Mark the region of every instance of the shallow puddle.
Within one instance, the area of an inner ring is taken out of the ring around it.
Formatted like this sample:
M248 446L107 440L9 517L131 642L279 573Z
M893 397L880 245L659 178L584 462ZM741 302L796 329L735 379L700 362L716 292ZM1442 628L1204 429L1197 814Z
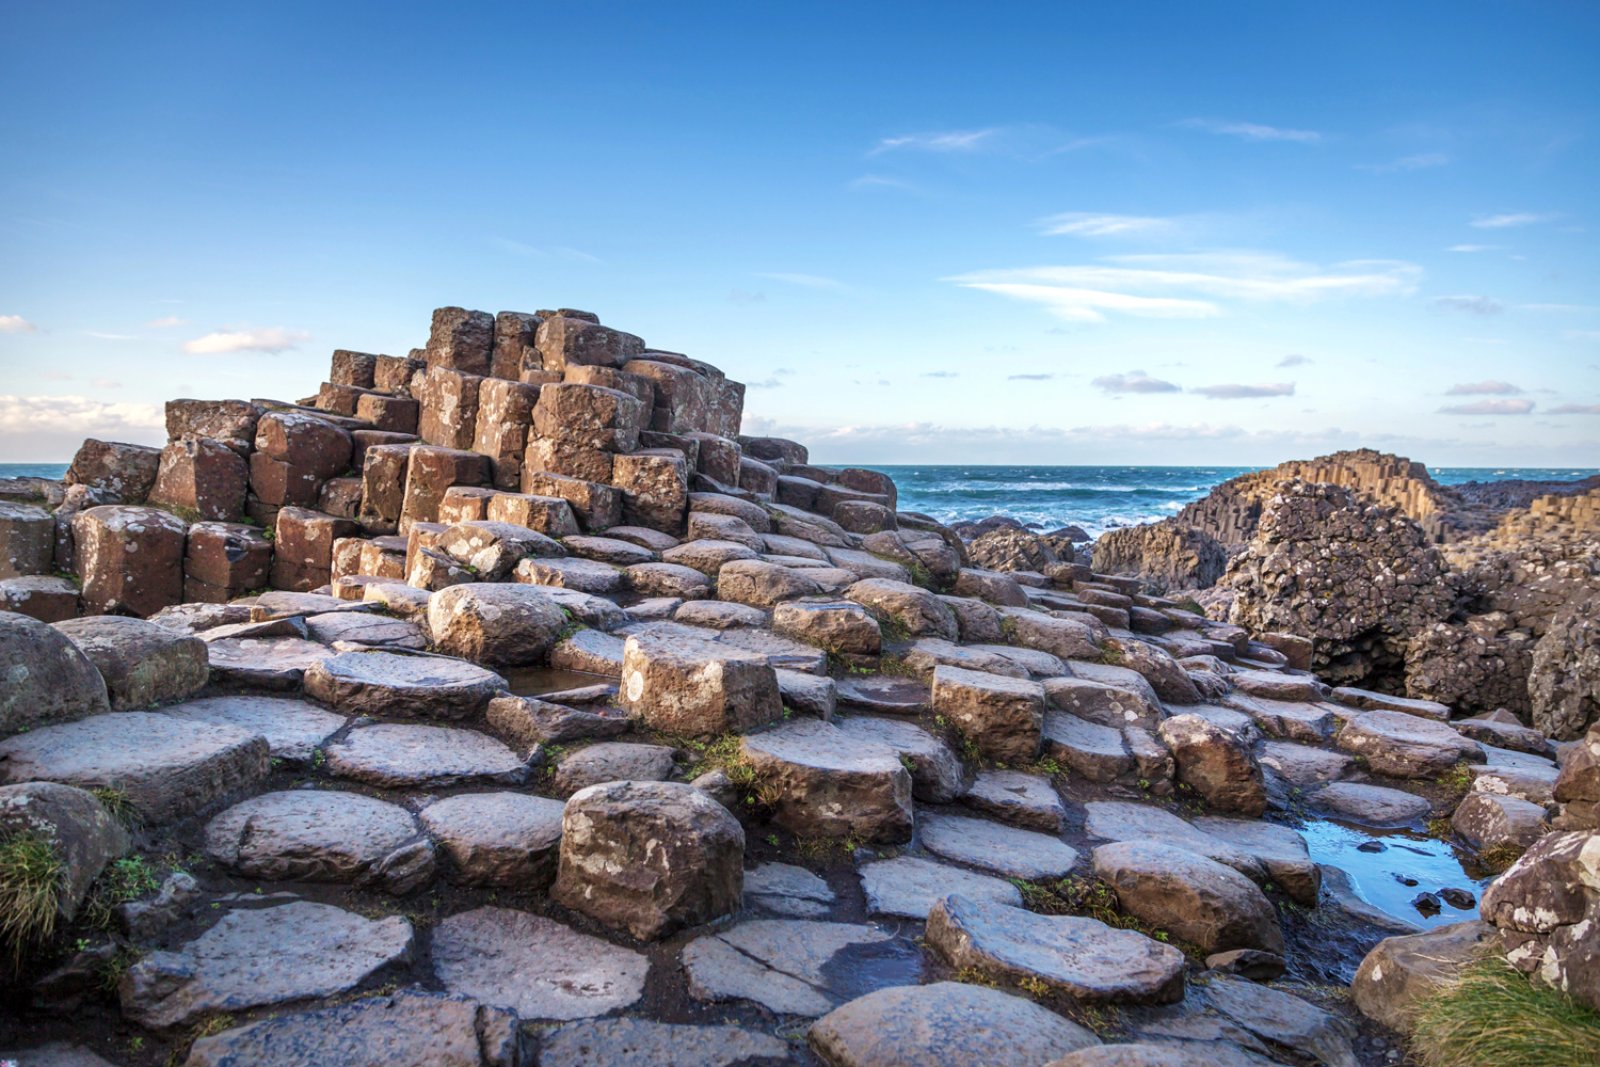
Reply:
M615 685L616 678L585 672L544 667L527 667L502 670L498 672L509 682L510 693L521 696L539 696L597 685Z
M1455 850L1448 843L1408 831L1357 828L1326 820L1310 820L1299 828L1313 861L1346 871L1357 894L1373 907L1426 929L1477 918L1477 902L1490 877L1477 877L1464 868ZM1462 908L1440 898L1438 913L1420 910L1413 903L1419 894L1430 893L1437 898L1444 889L1460 890L1471 895L1472 905Z

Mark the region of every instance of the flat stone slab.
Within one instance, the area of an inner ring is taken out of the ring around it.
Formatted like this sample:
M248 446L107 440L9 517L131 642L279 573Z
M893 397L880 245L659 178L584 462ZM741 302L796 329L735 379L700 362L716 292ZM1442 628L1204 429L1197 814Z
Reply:
M393 916L374 921L329 905L300 901L263 909L230 911L213 927L175 952L153 952L129 968L119 986L123 1015L137 1023L157 1030L182 1025L209 1013L239 1011L262 1006L344 993L384 966L410 960L413 943L412 927L406 920Z
M0 785L37 780L58 782L86 789L111 788L122 791L144 820L153 824L165 823L204 807L231 792L264 779L269 771L269 749L265 737L230 726L189 722L154 712L112 712L70 723L39 728L0 742Z
M375 605L358 601L345 601L335 597L321 594L280 590L270 590L255 598L251 612L253 620L260 621L296 615L311 615L332 612L370 612L375 610Z
M848 737L886 745L911 763L913 795L917 800L930 803L947 803L960 797L968 790L967 771L949 745L915 723L891 718L865 715L853 715L834 720L834 726Z
M462 719L481 713L495 693L508 687L504 678L484 668L451 657L375 652L345 652L310 667L305 674L306 693L340 710L351 713L387 717Z
M664 781L671 777L676 768L673 749L666 746L623 742L601 742L570 752L557 764L550 791L561 797L568 797L587 786L614 781Z
M1111 841L1156 841L1181 848L1230 867L1257 881L1264 881L1267 873L1261 862L1246 849L1207 834L1174 814L1152 805L1118 801L1095 801L1085 805L1086 817L1085 830L1089 837Z
M787 1044L774 1036L734 1026L669 1024L631 1017L570 1023L544 1035L540 1043L539 1067L599 1067L603 1065L693 1065L697 1067L777 1067L794 1062Z
M1065 818L1065 806L1048 778L1016 771L991 769L980 771L971 787L961 800L966 806L1016 826L1053 834L1061 832Z
M434 788L473 784L521 785L530 774L530 766L498 740L472 730L422 725L382 723L355 729L326 748L327 770L335 775L385 788L427 787Z
M1344 753L1292 742L1271 740L1262 744L1259 759L1261 764L1275 773L1288 784L1302 789L1336 781L1349 776L1355 769L1355 762Z
M895 750L881 743L850 737L832 725L814 719L798 718L779 727L743 737L740 751L755 770L759 781L773 793L774 821L797 834L895 842L910 839L912 828L911 781Z
M318 642L298 637L235 637L208 641L208 651L213 684L283 691L301 689L306 669L332 656L330 649Z
M437 801L422 810L419 817L447 861L447 872L453 881L471 885L543 889L553 880L558 859L564 804L556 800L514 792L467 793Z
M1264 821L1208 816L1199 816L1191 822L1195 829L1213 838L1238 848L1257 859L1265 869L1268 876L1294 900L1306 906L1315 906L1320 891L1320 875L1301 835L1290 827Z
M1021 906L1021 894L1009 881L912 856L901 856L892 859L873 862L862 866L859 873L870 913L924 920L939 900L953 892L976 899L1016 906Z
M910 678L884 675L846 677L838 681L838 703L880 713L914 716L922 715L931 708L931 690L927 684Z
M835 893L824 879L803 867L780 863L768 863L746 871L744 878L745 905L792 918L820 918L828 914L836 898Z
M489 1005L513 1010L522 1020L589 1018L631 1006L642 997L649 962L646 956L575 931L555 921L525 912L490 906L451 916L437 925L432 938L433 971L449 992L465 995Z
M681 954L692 997L709 1001L741 999L753 1001L780 1015L818 1016L860 994L884 986L917 981L921 967L920 952L907 941L895 939L891 933L867 925L782 919L752 919L690 941Z
M227 1030L195 1041L185 1067L243 1067L270 1064L274 1067L398 1067L404 1065L439 1067L516 1067L517 1021L512 1012L484 1006L466 998L410 989L389 995L367 998L325 1009L283 1015Z
M1077 864L1078 852L1054 836L1005 825L985 819L920 811L917 816L918 838L923 847L941 858L985 869L1006 877L1031 880L1063 877Z
M48 1043L37 1047L0 1050L0 1062L11 1061L29 1067L115 1067L86 1047L62 1041Z
M290 880L372 885L401 895L431 880L435 865L434 850L410 812L394 804L342 790L293 790L260 795L229 808L211 820L205 831L206 851L213 859L247 876L268 881Z
M820 1018L809 1030L809 1041L831 1067L881 1067L908 1064L937 1064L941 1067L1040 1067L1075 1051L1100 1044L1094 1033L1027 999L982 986L955 982L941 982L929 985L890 987L857 999Z
M162 714L188 722L227 726L262 736L268 741L271 758L297 764L311 761L315 750L347 723L348 719L309 702L295 698L254 695L232 695L197 699L163 708Z
M1129 752L1119 729L1089 721L1065 711L1048 711L1044 718L1043 739L1046 752L1083 777L1098 782L1113 781L1134 769L1134 759Z
M1346 706L1366 710L1384 710L1404 713L1441 722L1449 722L1450 710L1448 706L1438 702L1379 693L1354 687L1339 687L1332 690L1331 697L1337 702Z
M370 613L341 611L308 616L305 621L309 638L331 647L337 642L376 646L384 646L419 650L427 648L427 639L421 628L413 622Z
M1335 739L1340 748L1365 758L1373 773L1400 778L1436 778L1461 761L1477 762L1485 753L1478 743L1462 736L1444 723L1396 711L1367 711L1347 723Z
M1427 818L1432 809L1428 800L1398 789L1356 782L1333 782L1309 795L1305 803L1311 809L1334 818L1374 827L1402 826L1416 823Z
M1042 915L1016 907L979 902L954 894L937 904L930 916L924 940L956 969L972 968L1017 982L1037 981L1085 1003L1172 1003L1182 999L1185 990L1185 956L1180 950L1134 931L1113 928L1090 917Z

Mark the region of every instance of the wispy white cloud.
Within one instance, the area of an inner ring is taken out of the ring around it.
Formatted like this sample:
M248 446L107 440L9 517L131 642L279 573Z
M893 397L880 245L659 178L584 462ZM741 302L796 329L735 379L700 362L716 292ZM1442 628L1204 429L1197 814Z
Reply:
M1295 392L1295 383L1242 384L1222 384L1190 388L1189 392L1205 396L1211 399L1245 399L1293 396Z
M1277 362L1276 366L1280 368L1285 368L1306 365L1313 362L1310 358L1301 354L1291 354L1285 356Z
M1283 142L1316 143L1321 141L1323 136L1320 132L1309 130L1271 126L1262 124L1202 118L1190 118L1181 124L1187 127L1251 141L1265 142L1278 141Z
M842 291L848 288L842 281L829 277L804 273L786 272L763 272L755 274L758 277L778 281L801 287L820 290Z
M1386 173L1407 172L1446 166L1451 162L1451 157L1443 153L1431 152L1408 155L1384 163L1372 164L1357 164L1355 168L1375 173Z
M158 329L170 328L185 324L187 321L177 316L168 315L170 316L162 316L145 323L145 328Z
M1091 384L1095 387L1112 394L1147 394L1180 392L1181 388L1173 383L1152 377L1140 369L1129 372L1105 375L1092 379Z
M1505 308L1501 303L1485 295L1451 295L1435 298L1432 303L1441 309L1457 311L1478 315L1493 315L1501 313Z
M1497 395L1501 396L1522 394L1524 390L1514 384L1498 380L1487 380L1479 382L1454 384L1444 395L1456 396L1477 395Z
M1468 254L1500 250L1504 246L1466 243L1450 246L1446 250L1453 253L1463 253Z
M1057 376L1052 373L1020 373L1008 375L1007 380L1012 381L1045 381L1054 379Z
M278 327L228 330L209 333L184 343L183 348L186 353L201 355L215 355L251 351L267 353L276 353L291 349L310 339L311 335L307 331Z
M857 177L848 183L849 187L858 189L877 188L884 188L910 190L915 188L911 183L897 178L875 174L867 174Z
M83 333L87 336L98 339L112 341L128 341L137 339L134 335L122 334L90 330L84 330Z
M1600 415L1600 404L1580 404L1566 403L1545 410L1545 414L1554 415L1572 415L1576 414L1591 415Z
M1069 212L1046 217L1040 221L1041 232L1048 236L1114 237L1143 234L1147 235L1165 232L1173 228L1173 220L1158 217L1080 212Z
M931 371L929 372L923 372L920 376L925 378L936 379L949 379L959 377L958 372L948 371Z
M1555 213L1512 212L1496 214L1474 216L1470 224L1475 228L1488 229L1505 229L1554 221L1561 216Z
M1471 403L1444 406L1438 409L1440 414L1475 416L1494 415L1528 415L1535 409L1535 402L1527 399L1487 399Z
M0 434L17 434L71 431L83 437L162 428L165 424L164 410L159 404L110 402L78 395L32 396L0 394Z
M19 315L0 315L0 333L28 333L37 332L37 326Z
M1000 132L999 126L981 129L941 131L907 134L884 138L867 154L875 155L898 150L907 150L937 152L973 152L989 146Z
M1077 322L1103 322L1107 312L1150 318L1208 318L1225 314L1221 301L1305 302L1334 297L1402 295L1413 291L1421 268L1398 261L1354 261L1324 268L1269 254L1249 252L1111 256L1096 264L979 271L944 279L954 284L1041 305L1060 319Z

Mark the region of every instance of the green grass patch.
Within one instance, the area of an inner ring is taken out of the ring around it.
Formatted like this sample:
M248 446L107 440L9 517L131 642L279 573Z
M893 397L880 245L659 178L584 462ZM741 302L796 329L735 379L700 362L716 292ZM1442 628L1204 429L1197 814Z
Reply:
M1412 1049L1425 1067L1589 1067L1600 1062L1600 1014L1559 992L1536 984L1496 956L1468 965L1454 981L1418 1003L1413 1018Z
M100 787L90 790L93 794L114 818L130 829L137 829L141 824L142 820L138 811L133 805L127 793L114 787Z
M54 936L59 911L61 882L65 866L50 841L31 831L11 835L0 844L0 940L14 967L19 968L30 953Z
M114 910L117 906L156 891L160 885L158 871L142 856L130 856L112 862L101 874L92 887L84 909L85 918L93 926L107 928L111 926Z
M1459 762L1437 779L1438 784L1458 796L1463 796L1472 788L1475 778L1467 763Z

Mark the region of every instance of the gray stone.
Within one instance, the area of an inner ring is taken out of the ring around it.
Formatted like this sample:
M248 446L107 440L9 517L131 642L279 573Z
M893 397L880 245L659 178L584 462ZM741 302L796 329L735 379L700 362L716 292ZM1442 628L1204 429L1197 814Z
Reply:
M1463 737L1446 724L1400 712L1368 711L1347 723L1335 739L1339 747L1365 759L1373 772L1399 778L1434 778L1450 770L1456 763L1466 760L1477 761L1484 753L1478 743Z
M783 916L797 918L820 918L827 915L837 897L824 879L805 868L783 863L767 863L746 871L744 881L744 899L747 907L756 907Z
M1220 1011L1255 1035L1272 1044L1290 1049L1301 1056L1331 1067L1358 1067L1359 1062L1349 1042L1354 1031L1349 1023L1286 992L1242 979L1224 976L1213 976L1203 986L1203 1000L1209 1006Z
M471 730L421 725L382 723L353 729L344 739L326 746L327 769L332 774L383 788L436 788L472 784L523 784L531 771L527 763L499 741Z
M637 781L665 781L675 772L674 750L667 746L618 742L604 742L578 749L565 756L557 766L551 784L551 791L556 795L565 798L590 785L626 780Z
M1081 777L1095 782L1111 782L1133 770L1134 760L1127 748L1120 729L1086 720L1068 712L1051 710L1045 714L1043 733L1046 754L1064 764Z
M1259 861L1272 881L1285 891L1290 898L1305 906L1314 907L1320 892L1320 873L1310 857L1304 840L1298 832L1286 826L1255 820L1244 820L1201 815L1192 821L1193 827L1204 834L1237 848Z
M568 616L553 599L526 585L475 582L451 586L435 593L429 602L428 625L435 647L442 652L493 667L511 667L544 662L553 645L568 626Z
M847 737L887 745L902 757L902 762L909 761L913 795L917 800L929 803L948 803L967 792L969 775L961 761L945 742L914 723L869 715L852 715L835 720L834 726Z
M684 947L681 957L692 997L705 1001L751 1000L780 1015L819 1016L858 993L863 980L872 988L902 980L915 980L918 969L915 950L877 927L842 923L754 918L697 938ZM875 958L895 962L901 975L891 974L892 968L862 966Z
M162 824L204 807L232 791L265 779L269 769L268 743L261 736L228 726L186 722L153 712L113 712L78 721L40 728L0 743L0 781L11 783L37 780L54 781L86 789L107 788L121 791L146 823Z
M1023 763L1032 761L1039 753L1044 709L1044 689L1038 682L950 667L940 666L933 672L932 703L935 712L943 716L974 745L984 757L1000 762Z
M1134 724L1154 729L1165 714L1152 692L1148 697L1142 692L1084 678L1056 677L1043 681L1047 697L1052 706L1091 722L1110 727Z
M317 748L349 721L345 717L329 712L309 702L293 698L241 694L202 698L162 708L162 714L184 721L231 727L266 738L272 759L298 764L310 762Z
M623 591L627 584L626 573L620 568L601 562L570 557L550 558L529 557L521 561L515 568L516 581L523 584L556 586L595 595L613 594Z
M27 1067L114 1067L110 1063L83 1046L57 1041L30 1048L0 1051L0 1061L12 1061Z
M330 650L319 642L293 637L271 638L239 637L208 641L208 651L213 683L233 687L289 691L301 689L307 669L330 658Z
M1455 978L1462 967L1483 952L1494 928L1475 919L1418 933L1387 938L1379 942L1363 960L1351 984L1352 998L1361 1013L1400 1033L1410 1031L1411 1014L1417 1004Z
M884 744L852 738L829 724L813 719L797 719L777 728L742 738L740 752L754 770L764 792L770 795L774 822L802 836L847 837L876 842L908 841L912 832L911 779L894 749Z
M782 706L774 669L758 655L707 641L652 634L633 634L626 639L620 698L622 705L651 728L698 737L712 737L731 730L747 730L781 720Z
M419 625L406 620L355 612L336 612L310 616L304 621L310 638L326 645L333 646L340 642L370 646L421 650L427 648L427 639Z
M337 1063L341 1067L524 1067L515 1014L464 998L413 989L306 1012L286 1014L237 1027L194 1041L185 1067L323 1067Z
M405 894L431 880L435 867L434 850L409 812L396 805L347 791L302 789L259 795L229 808L211 820L205 831L206 852L212 859L248 877L269 881L333 882L377 887L394 894Z
M0 686L0 737L44 723L75 719L107 711L110 706L105 682L89 658L58 629L29 617L0 611L0 676L6 683Z
M928 685L913 679L889 675L871 675L844 678L838 682L839 703L870 711L888 714L913 716L922 714L931 709L931 697Z
M900 986L871 993L844 1005L815 1022L807 1035L812 1046L833 1067L882 1067L892 1064L938 1064L942 1067L1032 1067L1099 1043L1092 1032L1024 998L985 987L952 982L941 982L924 986Z
M991 871L1006 877L1038 880L1065 876L1077 863L1079 853L1055 836L999 824L986 819L920 812L917 821L918 840L929 852L942 858Z
M966 806L1016 826L1058 835L1064 825L1065 808L1051 781L1043 776L1009 770L987 769L979 772L962 801Z
M432 945L433 972L448 991L471 997L485 1004L512 1010L524 1021L545 1019L566 1020L589 1018L632 1006L642 997L649 961L645 956L573 930L547 918L505 908L483 907L444 919L434 930Z
M1116 929L1089 917L1041 915L1019 908L950 895L940 902L929 915L925 940L955 969L970 968L1015 982L1036 981L1081 1003L1171 1003L1183 999L1185 958L1181 951L1133 931Z
M118 986L123 1014L131 1021L156 1030L179 1026L212 1012L229 1012L346 992L383 967L410 960L413 941L412 925L397 916L373 921L329 905L301 901L263 909L230 911L213 927L175 952L159 951L146 956L127 970Z
M1114 841L1157 840L1209 858L1234 869L1256 881L1265 881L1267 876L1264 867L1256 857L1243 848L1203 832L1172 813L1152 805L1118 801L1092 801L1085 805L1086 818L1085 829L1089 837Z
M884 578L869 578L856 583L844 591L846 598L865 607L874 617L908 635L937 637L952 641L959 640L959 626L953 613L935 594L907 583Z
M564 807L560 801L512 792L467 793L437 801L422 809L420 819L446 859L448 876L454 881L468 885L543 890L555 879Z
M794 670L778 669L776 673L781 698L785 707L800 714L810 715L829 722L833 719L837 701L837 689L835 681L831 678Z
M1172 753L1177 781L1192 788L1214 810L1258 817L1265 811L1267 797L1261 768L1248 743L1236 733L1225 729L1200 716L1184 714L1167 719L1159 726L1159 738Z
M1544 807L1525 800L1473 790L1457 806L1451 818L1451 829L1469 846L1480 853L1492 849L1509 847L1520 851L1530 847L1547 829L1547 815Z
M598 1067L602 1065L647 1064L657 1067L777 1067L794 1062L785 1042L768 1034L728 1025L680 1025L627 1017L566 1024L545 1036L540 1044L539 1067Z
M938 901L953 893L976 899L1016 906L1021 906L1021 893L1009 881L912 856L901 856L891 859L871 862L861 867L859 874L867 902L869 913L924 920Z
M1336 781L1354 772L1354 761L1343 753L1285 741L1268 741L1261 745L1259 763L1293 787L1306 788Z
M343 712L381 717L392 716L459 719L480 715L497 691L507 688L506 680L492 671L452 658L376 651L343 653L314 664L305 672L305 692Z
M1412 825L1426 819L1432 806L1425 798L1393 788L1353 782L1333 782L1310 794L1306 802L1309 808L1330 816L1363 825L1377 827Z

